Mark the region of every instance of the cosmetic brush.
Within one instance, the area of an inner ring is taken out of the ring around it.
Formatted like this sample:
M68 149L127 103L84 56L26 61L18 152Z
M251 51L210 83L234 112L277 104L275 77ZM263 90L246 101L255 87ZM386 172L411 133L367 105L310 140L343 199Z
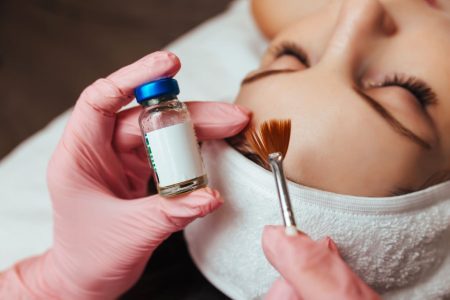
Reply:
M275 181L285 229L286 235L293 235L297 234L297 230L290 199L289 193L283 168L283 160L287 152L290 138L291 126L291 119L284 120L272 119L262 123L257 130L253 125L246 131L245 136L249 145L260 159L262 164L266 167L270 167L274 175Z

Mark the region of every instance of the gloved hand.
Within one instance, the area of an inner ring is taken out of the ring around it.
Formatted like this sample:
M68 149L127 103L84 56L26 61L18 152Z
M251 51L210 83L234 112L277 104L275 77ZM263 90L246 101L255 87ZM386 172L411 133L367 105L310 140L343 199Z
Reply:
M285 299L289 300L300 299L306 300L313 299L343 299L347 300L372 299L381 299L378 295L363 282L347 265L342 259L334 242L329 238L319 241L314 241L303 233L293 236L286 236L283 226L265 226L262 241L264 253L271 264L276 268L283 278L277 279L266 296L266 300L279 299Z
M48 183L54 210L54 240L52 248L42 255L18 263L0 276L0 299L109 299L116 298L136 282L155 248L172 233L182 229L190 222L213 211L222 203L219 193L208 188L202 189L168 200L157 195L147 196L147 186L151 175L138 123L139 107L119 112L119 109L131 101L133 88L143 83L162 77L173 76L180 69L180 63L176 56L167 52L155 52L103 79L99 79L81 94L60 142L50 162L48 170ZM200 139L224 138L236 134L246 126L249 118L249 112L232 104L191 102L187 104Z

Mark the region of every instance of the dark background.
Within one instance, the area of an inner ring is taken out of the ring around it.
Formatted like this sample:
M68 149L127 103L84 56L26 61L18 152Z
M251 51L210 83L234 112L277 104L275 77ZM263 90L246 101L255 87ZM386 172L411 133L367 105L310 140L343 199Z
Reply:
M231 1L227 0L137 0L133 1L115 0L104 1L62 0L0 0L0 159L4 156L23 140L44 126L55 117L73 105L83 88L95 80L149 53L159 49L197 25L223 11Z

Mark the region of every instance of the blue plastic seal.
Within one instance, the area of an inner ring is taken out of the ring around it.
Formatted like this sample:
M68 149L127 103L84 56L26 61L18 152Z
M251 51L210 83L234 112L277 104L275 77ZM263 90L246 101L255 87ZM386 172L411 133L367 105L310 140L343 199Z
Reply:
M178 95L180 91L178 84L176 80L172 78L164 78L158 80L145 83L139 86L134 89L134 94L138 103L141 103L145 101L150 99L168 95Z

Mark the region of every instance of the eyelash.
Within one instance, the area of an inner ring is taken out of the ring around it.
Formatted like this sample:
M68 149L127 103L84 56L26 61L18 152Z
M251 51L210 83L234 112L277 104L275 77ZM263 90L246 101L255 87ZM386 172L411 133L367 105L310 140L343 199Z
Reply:
M405 89L415 96L421 106L424 108L436 102L436 95L426 83L416 77L403 75L404 74L395 74L391 76L388 76L380 83L371 87L382 87L397 86ZM309 60L307 55L304 50L294 43L289 41L285 41L278 45L274 46L271 50L272 55L276 58L278 58L284 55L290 55L296 58L307 67L310 67Z
M436 95L426 83L419 79L415 77L411 77L401 74L394 74L396 75L386 77L381 83L377 84L372 87L382 87L397 86L405 89L415 96L422 107L424 108L436 102Z
M307 67L309 67L310 66L308 57L304 50L299 47L299 46L292 42L286 41L287 42L282 42L281 44L274 46L271 50L272 55L276 58L278 58L284 55L290 55L295 57L296 58Z

